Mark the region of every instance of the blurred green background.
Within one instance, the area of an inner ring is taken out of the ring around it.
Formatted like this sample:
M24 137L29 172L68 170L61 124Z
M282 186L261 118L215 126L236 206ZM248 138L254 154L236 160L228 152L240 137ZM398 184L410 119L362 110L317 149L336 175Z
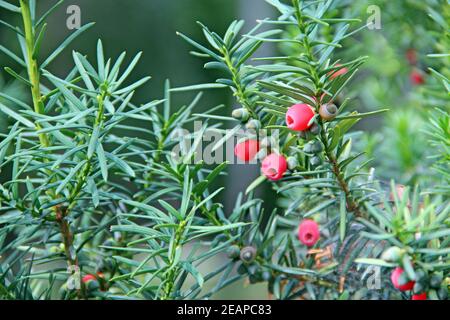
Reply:
M82 25L95 20L96 25L73 43L51 66L50 71L59 76L65 75L73 66L71 50L75 50L94 58L97 39L102 38L107 56L116 58L122 51L126 51L128 61L141 50L144 54L130 82L151 74L152 80L135 95L137 104L161 98L165 80L170 79L173 87L214 81L219 75L214 71L203 69L203 61L188 54L192 47L175 34L178 30L202 42L203 36L195 21L200 21L219 34L223 34L231 21L235 19L247 20L245 31L254 25L256 19L276 17L277 13L263 0L73 0L64 2L49 20L48 31L43 48L43 56L47 56L65 38L72 32L66 26L68 5L77 5L81 10ZM409 184L428 180L427 159L424 149L426 141L417 129L424 126L424 106L415 94L421 89L412 85L408 77L414 68L427 69L423 66L429 63L425 55L434 51L432 34L427 31L432 23L424 9L424 4L438 4L439 0L372 1L347 1L347 12L366 21L368 5L375 4L381 8L382 30L365 30L346 40L344 49L338 51L336 57L345 61L364 55L371 57L351 86L348 96L355 97L354 107L362 111L388 106L391 110L389 115L362 122L359 128L368 132L357 147L376 159L373 165L379 168L377 172L384 179L396 178L399 183ZM230 209L238 192L242 191L258 175L259 167L235 165L230 168L228 177L223 182L227 187L222 199L226 209ZM216 298L267 298L265 285L253 285L242 291L243 283L238 283L221 292ZM227 105L226 112L230 111L234 103L230 92L223 90L206 92L199 112L223 103ZM9 93L25 91L24 87L0 71L0 91ZM16 35L0 26L0 44L18 50ZM404 54L411 48L417 51L418 64L411 67ZM51 0L38 0L39 15L57 2ZM174 98L175 106L185 104L192 95L179 95ZM21 69L0 53L0 65ZM276 52L277 48L264 46L260 54L268 56ZM14 24L14 17L1 10L0 18ZM8 125L6 117L0 117L0 132L4 132ZM265 199L271 199L271 192L267 187L259 194ZM273 202L266 201L269 210Z

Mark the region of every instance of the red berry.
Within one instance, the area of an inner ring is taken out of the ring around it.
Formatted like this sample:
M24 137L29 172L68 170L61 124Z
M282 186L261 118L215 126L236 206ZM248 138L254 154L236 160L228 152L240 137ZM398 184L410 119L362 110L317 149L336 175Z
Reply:
M298 233L298 237L300 241L304 244L309 247L313 246L319 239L320 237L319 227L317 223L313 220L309 219L305 219L300 223Z
M94 275L90 274L86 274L88 275L83 276L82 281L84 283L88 283L88 282L93 280L97 280L97 279Z
M411 48L407 50L405 54L407 61L408 59L409 64L414 65L417 63L417 55L415 50Z
M250 139L236 145L234 151L236 157L243 161L248 161L252 160L259 151L259 141Z
M304 131L310 128L312 124L310 121L314 116L314 112L311 106L304 104L297 104L290 107L286 113L286 122L289 129L297 131Z
M349 70L345 67L342 68L337 70L333 72L328 73L328 76L329 74L331 79L335 79L337 77L347 73L348 71ZM340 67L341 65L342 64L337 64L336 67Z
M415 70L411 72L410 76L410 80L413 85L420 85L424 83L425 82L424 78L421 73Z
M401 291L407 291L412 289L414 285L415 282L414 281L410 281L404 284L400 285L399 283L399 279L401 275L402 275L404 271L403 268L399 267L395 268L391 275L391 280L395 288L399 289Z
M412 295L412 300L427 300L427 295L425 291L424 293L418 294L416 294Z
M262 162L261 169L263 174L269 179L273 181L275 181L281 179L287 169L287 162L284 156L276 154L277 153L273 153L265 157L265 158Z

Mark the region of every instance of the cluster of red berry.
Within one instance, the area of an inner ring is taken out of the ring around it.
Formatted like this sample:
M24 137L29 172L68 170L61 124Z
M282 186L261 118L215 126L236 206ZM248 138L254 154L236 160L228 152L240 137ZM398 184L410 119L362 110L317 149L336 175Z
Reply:
M405 278L406 274L404 274L404 269L400 267L396 267L392 273L391 276L391 280L395 288L399 289L401 291L409 291L413 289L415 284L415 281L409 281L405 282ZM426 300L427 296L426 292L422 292L422 293L412 295L412 300Z
M313 120L315 113L313 106L303 103L292 105L287 111L285 115L285 120L288 128L298 132L303 133L309 130L318 132L320 130ZM284 156L276 152L272 152L264 158L261 164L261 171L269 180L276 181L281 179L289 167L295 167L295 165L290 166L290 161ZM251 161L259 153L261 144L258 140L253 139L249 139L236 145L234 152L237 158L245 162ZM338 109L332 102L321 104L319 111L319 115L324 121L328 121L334 119L338 113ZM337 63L337 70L329 74L331 79L338 77L347 73L348 69ZM248 112L244 109L237 109L233 111L233 117L246 121L248 120ZM256 129L260 125L254 125L253 121L258 121L253 119L247 123L246 127L250 129ZM318 101L314 96L313 100Z
M315 123L311 120L315 117L315 112L313 107L307 104L294 104L286 111L286 123L288 128L294 131L304 132L310 129ZM261 164L261 171L267 178L273 181L276 181L282 178L288 168L288 161L285 156L275 152L272 152L264 158ZM235 147L234 152L237 158L248 163L259 153L261 144L257 139L249 139L239 143ZM323 120L332 120L337 114L337 109L335 105L330 103L321 105L319 112L320 115Z
M310 105L303 103L291 105L285 115L285 121L288 128L293 131L304 133L309 130L319 131L320 129L313 120L316 114L314 108ZM264 157L261 164L261 171L269 180L276 181L282 178L289 166L291 158L287 160L285 156L275 152L273 152ZM309 247L313 246L319 240L320 236L319 226L314 220L306 219L300 223L298 231L298 238L300 242ZM249 139L237 144L234 150L236 157L244 162L248 162L255 158L260 151L261 143L255 139ZM323 121L328 121L334 119L338 113L338 109L332 102L321 104L319 111L319 115ZM332 79L342 75L349 71L345 66L330 74ZM322 151L321 145L317 146L314 144L304 146L312 151ZM233 116L242 118L234 112ZM244 112L239 109L234 111ZM340 65L335 66L340 67Z
M288 109L286 113L286 123L289 129L296 131L307 131L312 125L313 121L311 121L315 115L313 107L307 104L295 104ZM281 179L288 168L288 160L282 155L274 152L266 155L261 164L261 172L270 180L275 181ZM314 245L320 238L319 226L316 222L310 219L306 219L300 223L298 231L298 239L305 245L309 247ZM234 151L236 157L245 162L251 161L260 151L260 142L255 139L249 139L236 145Z
M399 289L401 291L412 291L411 300L427 300L429 295L432 300L436 299L447 300L448 296L448 285L444 273L436 272L430 273L420 268L414 269L415 275L413 281L400 266L394 269L391 275L391 280L395 288ZM402 251L395 247L392 247L383 254L385 258L389 258L385 256L398 257L398 253ZM392 260L391 258L386 260Z

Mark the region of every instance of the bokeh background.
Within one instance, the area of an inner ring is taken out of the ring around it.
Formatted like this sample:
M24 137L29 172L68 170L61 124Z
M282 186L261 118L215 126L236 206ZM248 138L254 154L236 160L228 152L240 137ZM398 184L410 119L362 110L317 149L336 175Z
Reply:
M430 177L422 174L429 161L423 147L427 143L420 130L424 125L427 106L418 98L421 88L410 83L410 73L415 70L427 77L425 66L434 64L425 55L434 51L433 34L427 31L436 29L425 10L424 3L439 5L439 0L410 0L400 1L378 0L348 1L347 12L365 22L368 16L368 5L378 5L381 10L381 30L365 30L346 40L344 49L337 51L336 59L350 60L365 55L370 57L347 94L354 98L353 106L361 110L372 110L382 107L391 108L390 114L361 122L359 126L365 133L356 147L367 152L369 157L373 157L380 177L386 180L395 178L399 183L412 184L419 182L427 184ZM202 40L202 33L195 21L200 21L219 34L223 34L231 21L235 19L247 20L245 31L254 25L256 19L278 16L274 9L263 0L76 0L66 2L50 17L47 36L44 40L43 56L56 48L60 42L72 32L66 28L67 7L74 4L80 7L82 24L95 21L96 25L73 43L51 66L50 71L61 77L72 68L71 49L75 50L94 58L97 39L102 38L107 56L116 58L122 51L126 51L128 61L141 50L144 54L130 82L151 74L152 80L135 95L138 104L161 98L165 80L170 79L173 87L214 81L218 76L217 72L203 69L203 61L188 54L192 47L175 34L179 30L198 40ZM226 209L231 207L238 192L242 191L258 174L258 166L230 165L229 174L223 182L227 187L222 200ZM243 291L244 283L238 283L221 292L217 298L266 298L266 289L255 284ZM222 103L226 105L225 111L229 112L235 104L231 95L227 90L214 90L206 93L199 112ZM5 92L20 92L26 89L1 70L0 75L0 91ZM16 46L16 37L5 28L0 28L0 44L8 48ZM269 210L272 205L272 191L267 187L258 194L265 199ZM51 0L38 0L40 14L45 11L57 1ZM416 53L418 62L412 66L405 54L412 49ZM0 66L11 66L19 70L8 58L0 53ZM261 55L275 54L279 47L262 47ZM190 96L180 94L175 97L175 105L185 103ZM0 132L4 132L8 124L8 119L0 115ZM12 21L13 17L1 10L0 19Z

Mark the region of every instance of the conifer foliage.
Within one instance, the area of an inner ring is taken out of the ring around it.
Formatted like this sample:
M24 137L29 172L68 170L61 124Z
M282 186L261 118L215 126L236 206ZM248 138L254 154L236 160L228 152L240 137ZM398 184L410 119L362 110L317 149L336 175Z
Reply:
M46 19L63 1L58 3L42 16L36 16L36 0L0 1L0 8L20 16L21 25L0 21L3 28L18 38L19 52L0 46L0 51L23 70L6 67L4 71L26 86L29 99L0 91L0 114L10 125L0 139L0 169L8 178L0 184L0 299L207 299L234 282L244 279L250 283L266 282L269 297L275 299L447 299L449 278L450 209L448 179L449 144L448 89L448 52L434 53L437 62L430 71L436 81L423 92L423 100L434 107L426 132L436 149L434 169L445 177L432 186L407 186L377 180L377 171L363 152L356 147L361 136L354 128L360 121L383 115L389 108L377 108L367 111L359 110L350 89L368 56L336 58L347 39L364 32L371 26L350 15L347 1L265 0L280 13L277 19L261 19L248 32L244 32L244 21L233 21L223 36L198 23L206 39L197 41L182 33L177 34L194 48L193 55L205 61L204 69L216 69L224 75L214 83L174 88L166 81L163 98L139 105L133 102L133 94L151 78L145 77L133 83L128 80L139 61L141 52L126 63L125 52L117 58L107 58L102 41L98 40L96 57L89 57L78 51L72 51L73 69L63 78L50 73L48 67L71 42L94 25L90 22L74 32L46 58L40 50L45 46ZM209 166L195 158L205 132L210 129L227 134L213 145L217 150L240 129L245 130L245 136L235 148L235 155L245 163L256 159L261 167L261 175L240 193L232 210L227 212L217 198L224 188L217 186L229 163L225 162ZM219 115L216 107L203 114L194 113L205 89L231 89L237 107L228 109L229 116ZM184 140L175 132L200 119L204 120L202 128L188 136L194 142L175 160L172 150ZM276 194L276 210L265 211L265 200L255 197L255 189L269 184ZM171 98L178 93L194 91L195 97L182 106L173 105ZM253 58L260 48L268 44L281 48L276 56ZM444 20L433 10L435 20L448 30ZM432 105L436 96L442 98L443 105ZM230 132L223 129L230 124L234 127Z

